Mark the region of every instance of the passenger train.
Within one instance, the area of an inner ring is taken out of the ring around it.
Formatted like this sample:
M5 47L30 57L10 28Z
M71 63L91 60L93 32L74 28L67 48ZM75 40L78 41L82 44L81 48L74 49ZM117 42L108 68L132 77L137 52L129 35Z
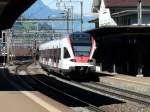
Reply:
M96 44L94 39L90 34L81 32L78 32L74 33L68 34L59 39L55 40L52 40L48 42L44 43L39 46L39 61L42 67L46 68L48 71L52 71L63 74L64 75L71 73L74 73L85 74L93 72L96 70L95 61L92 57L96 48Z

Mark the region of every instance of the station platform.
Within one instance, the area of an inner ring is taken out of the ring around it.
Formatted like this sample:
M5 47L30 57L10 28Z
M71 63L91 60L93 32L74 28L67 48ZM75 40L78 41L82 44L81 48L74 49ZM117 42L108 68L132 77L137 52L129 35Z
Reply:
M3 94L3 96L1 95L3 91L2 91L0 91L0 97L2 100L0 103L1 105L3 102L4 107L4 112L39 112L72 112L74 111L70 108L61 103L60 103L52 98L49 97L36 89L31 90L29 89L22 88L19 83L19 86L18 85L18 83L14 82L11 78L9 81L10 82L4 82L7 83L13 82L12 86L18 89L14 89L13 91L8 90L8 92L4 92L8 94ZM5 74L3 74L7 80L7 78L16 77L14 76L19 75L20 75L21 78L22 76L22 80L20 80L25 86L29 86L31 85L26 85L28 84L24 82L23 77L26 77L27 74L24 72L20 72L19 74L15 74L15 70L16 66L7 66L9 73L9 77ZM32 64L32 65L28 67L29 72L33 75L37 73L38 72L39 73L43 74L44 73L41 69L40 65L36 65ZM5 108L7 105L11 108ZM2 82L1 80L1 76L0 79L1 83ZM34 70L38 71L36 72ZM18 86L20 88L17 88ZM29 80L32 81L34 80ZM7 84L2 84L5 85ZM32 83L34 83L33 81ZM1 90L1 87L0 89ZM11 103L8 103L9 102Z
M114 87L123 89L128 90L135 92L141 93L146 95L150 95L150 77L142 77L142 75L137 77L135 76L133 76L121 74L116 73L102 72L99 70L101 68L97 67L97 72L99 75L99 82L105 84L110 85Z

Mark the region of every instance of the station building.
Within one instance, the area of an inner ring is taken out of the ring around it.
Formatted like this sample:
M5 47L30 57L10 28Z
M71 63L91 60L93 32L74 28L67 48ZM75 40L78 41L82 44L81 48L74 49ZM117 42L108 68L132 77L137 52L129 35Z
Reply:
M150 25L149 27L150 21L150 1L148 0L142 0L142 23L141 25L137 25L138 21L137 7L139 0L105 0L106 9L107 8L109 8L111 13L111 17L114 19L117 24L117 26L104 26L99 28L98 18L90 22L95 22L96 26L96 28L88 31L86 31L92 34L96 41L96 45L97 47L94 58L95 58L98 66L100 66L101 71L106 71L114 73L128 74L133 75L150 75L150 43ZM97 9L99 9L101 2L101 0L93 0L93 6L92 11L93 13L97 13Z
M139 0L104 0L106 7L107 8L109 8L111 13L111 16L119 26L126 25L137 25L138 23L138 8ZM142 0L142 24L145 25L150 25L150 0ZM97 10L99 10L101 2L101 0L93 0L92 9L92 13L97 13ZM97 29L98 27L98 18L95 19L90 21L90 22L94 22Z

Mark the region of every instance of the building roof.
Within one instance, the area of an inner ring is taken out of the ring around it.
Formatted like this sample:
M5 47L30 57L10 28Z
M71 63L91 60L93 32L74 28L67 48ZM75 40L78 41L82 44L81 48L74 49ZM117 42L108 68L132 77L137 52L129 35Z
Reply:
M125 8L128 7L126 8L133 7L137 7L138 1L140 0L104 0L106 5L106 7L111 8ZM102 0L93 0L93 8L94 6L93 10L91 11L96 12L96 10L94 8L95 8L99 9L101 1ZM150 7L150 0L142 0L142 6L145 7Z
M86 32L91 34L95 39L97 42L100 38L107 37L113 37L111 38L115 37L113 38L119 37L121 38L126 37L124 38L128 37L126 38L130 37L133 38L134 36L132 35L140 35L138 36L143 35L150 35L150 26L144 26L140 25L142 26L111 26L101 27L96 29L92 29L87 31ZM126 36L123 36L124 35Z
M13 24L15 21L21 14L22 13L37 0L0 0L0 30L10 28Z

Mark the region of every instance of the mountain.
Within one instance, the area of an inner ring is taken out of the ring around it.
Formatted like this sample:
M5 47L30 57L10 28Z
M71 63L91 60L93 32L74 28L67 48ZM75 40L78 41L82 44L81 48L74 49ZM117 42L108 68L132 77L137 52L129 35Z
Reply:
M28 19L45 19L52 18L61 17L64 15L60 14L64 12L63 11L49 8L49 7L44 4L41 0L37 0L37 2L36 2L26 11L22 14L22 17ZM83 19L83 26L84 30L90 29L94 28L94 25L90 23L88 23L89 19L90 21L92 17L93 18L92 16L84 16ZM67 22L55 22L55 23L53 22L51 26L54 28L52 29L65 29L67 26ZM74 25L74 30L77 31L79 31L80 27L80 21L75 21L73 27ZM80 19L79 15L74 15L74 18L76 18ZM71 23L70 26L71 28Z
M22 16L29 19L48 19L46 18L50 17L57 15L60 15L61 12L63 12L55 9L51 9L44 4L41 0L37 0L29 9L24 12Z

